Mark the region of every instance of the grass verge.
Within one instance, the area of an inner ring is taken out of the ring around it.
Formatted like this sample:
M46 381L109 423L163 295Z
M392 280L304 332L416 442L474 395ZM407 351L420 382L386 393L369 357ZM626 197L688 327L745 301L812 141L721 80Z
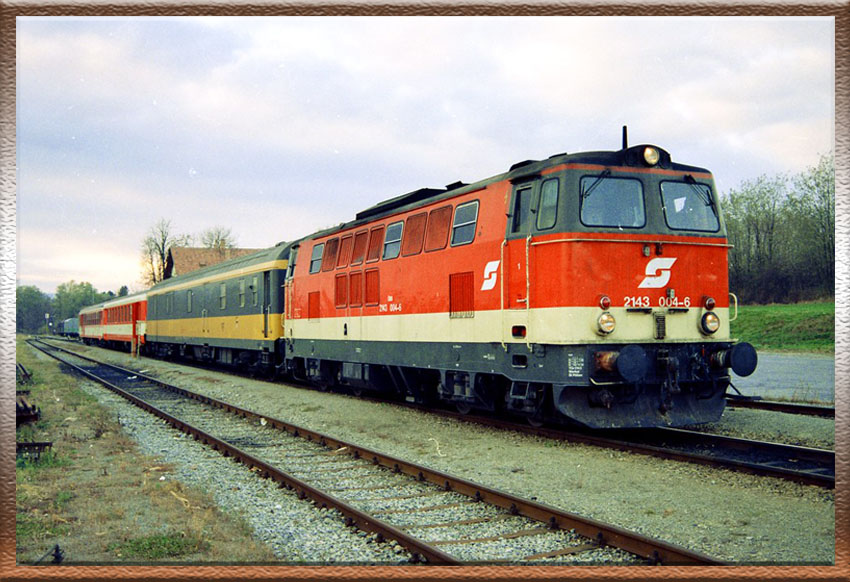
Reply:
M56 361L40 355L18 338L16 357L33 375L29 400L41 409L42 417L36 424L23 427L17 431L16 440L53 441L53 449L36 460L17 460L16 465L16 558L19 563L31 563L45 555L56 543L62 548L66 563L178 562L270 562L276 559L267 546L252 539L250 529L243 520L219 511L211 497L168 477L173 469L138 451L134 442L123 434L116 418L80 388L81 378L63 373Z
M766 350L804 352L813 352L827 354L834 354L835 346L835 302L814 302L810 303L761 305L740 305L738 318L731 323L731 331L733 336L754 345L757 349Z

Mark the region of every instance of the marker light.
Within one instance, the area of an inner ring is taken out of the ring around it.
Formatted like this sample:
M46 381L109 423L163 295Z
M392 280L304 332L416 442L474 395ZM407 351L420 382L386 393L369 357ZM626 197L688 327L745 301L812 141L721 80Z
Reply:
M643 156L644 160L647 165L652 166L656 165L660 161L660 156L659 152L656 148L650 147L646 147L643 152Z
M716 300L712 297L706 297L704 305L705 305L705 309L709 311L713 311L716 305Z
M606 295L602 295L600 298L599 303L600 308L604 310L608 310L611 306L611 302L610 297Z
M713 334L719 329L720 325L720 321L718 316L714 312L709 311L702 316L700 324L702 332L705 334Z
M598 329L599 333L603 335L607 335L614 331L616 324L615 319L613 315L606 311L599 315L597 321Z

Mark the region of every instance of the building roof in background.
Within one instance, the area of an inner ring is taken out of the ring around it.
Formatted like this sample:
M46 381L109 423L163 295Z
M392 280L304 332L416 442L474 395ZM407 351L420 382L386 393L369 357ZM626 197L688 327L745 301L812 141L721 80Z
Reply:
M173 247L169 250L164 273L164 280L179 275L183 275L202 268L220 263L230 259L258 252L263 249L222 248L218 249L187 247Z

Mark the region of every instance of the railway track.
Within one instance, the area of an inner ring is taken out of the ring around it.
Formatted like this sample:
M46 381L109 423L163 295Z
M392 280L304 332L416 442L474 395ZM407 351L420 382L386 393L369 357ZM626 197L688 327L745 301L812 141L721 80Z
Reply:
M691 430L666 428L603 431L572 430L564 427L535 427L521 421L474 414L464 414L444 409L428 409L431 413L497 428L516 431L559 440L564 440L630 452L777 478L827 488L835 488L835 452L829 450L738 438ZM415 404L396 400L395 405L420 408ZM372 399L377 402L384 400Z
M745 408L781 412L785 413L830 418L835 418L835 407L802 403L797 403L763 400L757 397L744 397L732 395L727 395L727 406L735 408Z
M563 440L629 452L783 479L809 485L831 488L835 486L835 452L829 450L738 438L691 430L671 428L657 428L604 431L587 431L545 427L533 427L523 423L492 417L463 414L441 410L436 413L449 417L462 419L491 427L512 430L558 440Z
M449 564L474 563L545 563L569 564L570 557L596 552L614 552L614 558L624 563L689 564L720 564L708 556L493 489L277 420L167 384L141 374L107 365L44 343L33 345L172 424L179 429L251 468L259 476L270 478L304 498L309 497L319 506L335 508L344 515L347 523L386 539L393 539L409 551L413 562ZM499 552L493 554L495 541Z

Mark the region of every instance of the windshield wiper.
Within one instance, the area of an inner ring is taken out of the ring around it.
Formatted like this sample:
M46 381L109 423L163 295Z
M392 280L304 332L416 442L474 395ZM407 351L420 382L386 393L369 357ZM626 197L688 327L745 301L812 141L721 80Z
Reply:
M717 216L717 211L713 203L713 200L711 196L709 187L705 185L698 185L695 179L692 175L688 174L684 177L685 184L686 182L698 196L703 201L705 205L710 207L713 213ZM699 187L703 186L705 189Z
M583 200L589 196L590 194L603 180L611 175L611 171L607 169L603 171L589 187L581 193L581 199Z

